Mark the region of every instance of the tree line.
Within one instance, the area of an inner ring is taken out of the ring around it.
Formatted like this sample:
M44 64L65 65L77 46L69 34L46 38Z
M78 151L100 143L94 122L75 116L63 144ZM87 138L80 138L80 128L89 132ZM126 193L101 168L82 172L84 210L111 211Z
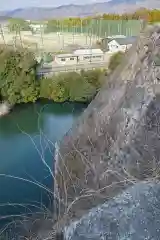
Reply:
M60 20L54 19L48 20L47 25L47 30L48 32L54 29L55 28L61 29L63 25L63 28L68 27L83 27L89 25L93 19L98 20L100 19L105 20L137 20L144 19L148 21L150 23L159 22L160 20L160 10L158 9L149 10L144 8L140 8L142 9L139 9L133 13L117 14L108 14L106 13L102 15L96 16L86 17L82 18L78 17L70 18L65 18ZM16 18L18 19L9 19L8 27L10 31L32 31L32 28L30 27L30 23L25 21L25 20Z
M67 18L60 20L53 19L49 20L47 25L48 29L49 29L54 26L62 25L62 23L64 27L67 26L67 27L78 26L85 26L89 24L93 19L98 20L137 20L144 19L151 23L160 21L160 10L156 9L150 10L144 8L138 10L133 13L115 14L108 14L106 13L102 15L86 17L82 18L78 17L72 18Z
M16 104L23 103L34 102L41 98L49 99L58 102L70 101L85 102L91 101L101 86L103 82L103 77L104 73L101 69L90 71L82 71L79 73L73 72L67 73L63 73L47 78L44 77L38 78L36 73L38 65L34 57L34 54L24 49L14 50L13 48L1 46L0 49L0 96L2 101L7 101L11 104Z
M22 19L16 18L11 18L13 19L9 19L8 25L8 29L10 32L14 32L27 31L32 31L32 27L31 29L29 22L26 21Z
M88 26L92 23L93 20L109 20L107 21L116 20L122 21L137 20L145 20L150 23L160 22L160 10L156 9L150 10L144 8L140 8L142 9L139 9L133 13L115 14L108 14L106 13L102 15L86 17L82 18L78 17L72 18L67 18L59 20L55 19L52 19L47 22L47 26L46 31L48 32L56 30L54 29L59 29L63 31L66 28L80 27L81 28Z
M35 59L34 54L27 50L23 49L16 50L10 47L0 46L0 95L1 101L8 101L12 105L22 103L34 102L42 98L48 99L57 102L63 102L67 101L78 102L90 102L99 90L106 79L105 75L107 74L105 70L96 69L96 70L83 71L83 70L79 73L74 72L62 73L53 76L48 78L44 77L39 78L36 73L37 71L38 64ZM124 54L120 53L116 53L111 59L109 66L110 71L113 71L121 61Z

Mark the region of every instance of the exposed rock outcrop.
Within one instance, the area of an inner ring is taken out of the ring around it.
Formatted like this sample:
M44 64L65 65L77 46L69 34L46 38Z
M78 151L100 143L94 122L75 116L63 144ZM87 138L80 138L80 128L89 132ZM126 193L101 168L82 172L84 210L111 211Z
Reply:
M114 198L110 201L104 204L93 209L79 220L73 223L68 227L66 227L64 232L65 240L86 240L90 239L95 240L147 240L155 239L153 240L159 240L160 232L160 183L139 183L128 189L118 196Z
M61 216L69 218L79 218L90 209L102 203L118 194L124 189L140 180L151 178L159 177L160 160L160 85L158 82L160 74L160 67L155 65L156 59L160 58L160 28L156 26L154 27L149 27L143 32L129 51L122 63L110 77L110 80L106 79L106 83L96 97L91 103L82 116L75 124L69 133L64 138L60 145L60 152L56 168L56 190L57 198L60 199L58 207Z
M0 103L0 117L5 115L9 113L11 108L11 107L8 102L2 102L4 103Z

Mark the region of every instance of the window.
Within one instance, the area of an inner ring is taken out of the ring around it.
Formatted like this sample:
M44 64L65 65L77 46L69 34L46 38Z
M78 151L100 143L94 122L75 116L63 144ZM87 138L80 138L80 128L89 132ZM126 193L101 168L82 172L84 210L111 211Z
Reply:
M102 58L102 56L98 55L96 56L92 56L92 58L97 58L95 59L99 58Z
M71 57L70 60L74 60L74 57Z
M61 58L61 61L66 61L66 59L65 58Z
M90 59L90 56L85 56L84 59Z
M118 48L118 46L116 45L111 45L111 48Z

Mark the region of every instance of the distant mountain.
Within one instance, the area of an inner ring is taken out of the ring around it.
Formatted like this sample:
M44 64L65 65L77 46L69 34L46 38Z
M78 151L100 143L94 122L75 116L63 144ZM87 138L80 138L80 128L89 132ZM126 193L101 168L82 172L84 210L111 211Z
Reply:
M2 12L0 12L0 16L4 16L8 17L19 18L34 20L41 20L54 18L71 17L81 17L93 15L97 14L110 13L121 13L134 11L139 8L143 7L151 9L154 8L160 8L160 0L109 0L111 1L99 3L101 2L91 4L81 5L70 4L70 5L61 6L53 8L40 8L36 7L20 9L16 9L12 11Z

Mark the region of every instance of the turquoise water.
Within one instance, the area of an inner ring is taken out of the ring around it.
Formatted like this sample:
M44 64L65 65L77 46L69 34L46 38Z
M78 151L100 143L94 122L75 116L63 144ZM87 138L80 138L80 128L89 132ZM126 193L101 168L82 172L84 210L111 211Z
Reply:
M33 211L38 212L42 205L43 204L48 207L51 205L51 200L52 194L48 193L53 191L53 179L51 175L54 168L54 148L55 142L61 139L64 134L68 131L74 121L82 112L87 106L83 104L72 104L68 103L62 104L39 102L40 103L22 105L17 107L8 115L0 118L0 223L10 219L9 215L21 215ZM49 190L44 190L43 187L39 186L39 183L45 187ZM45 166L44 161L49 166Z

